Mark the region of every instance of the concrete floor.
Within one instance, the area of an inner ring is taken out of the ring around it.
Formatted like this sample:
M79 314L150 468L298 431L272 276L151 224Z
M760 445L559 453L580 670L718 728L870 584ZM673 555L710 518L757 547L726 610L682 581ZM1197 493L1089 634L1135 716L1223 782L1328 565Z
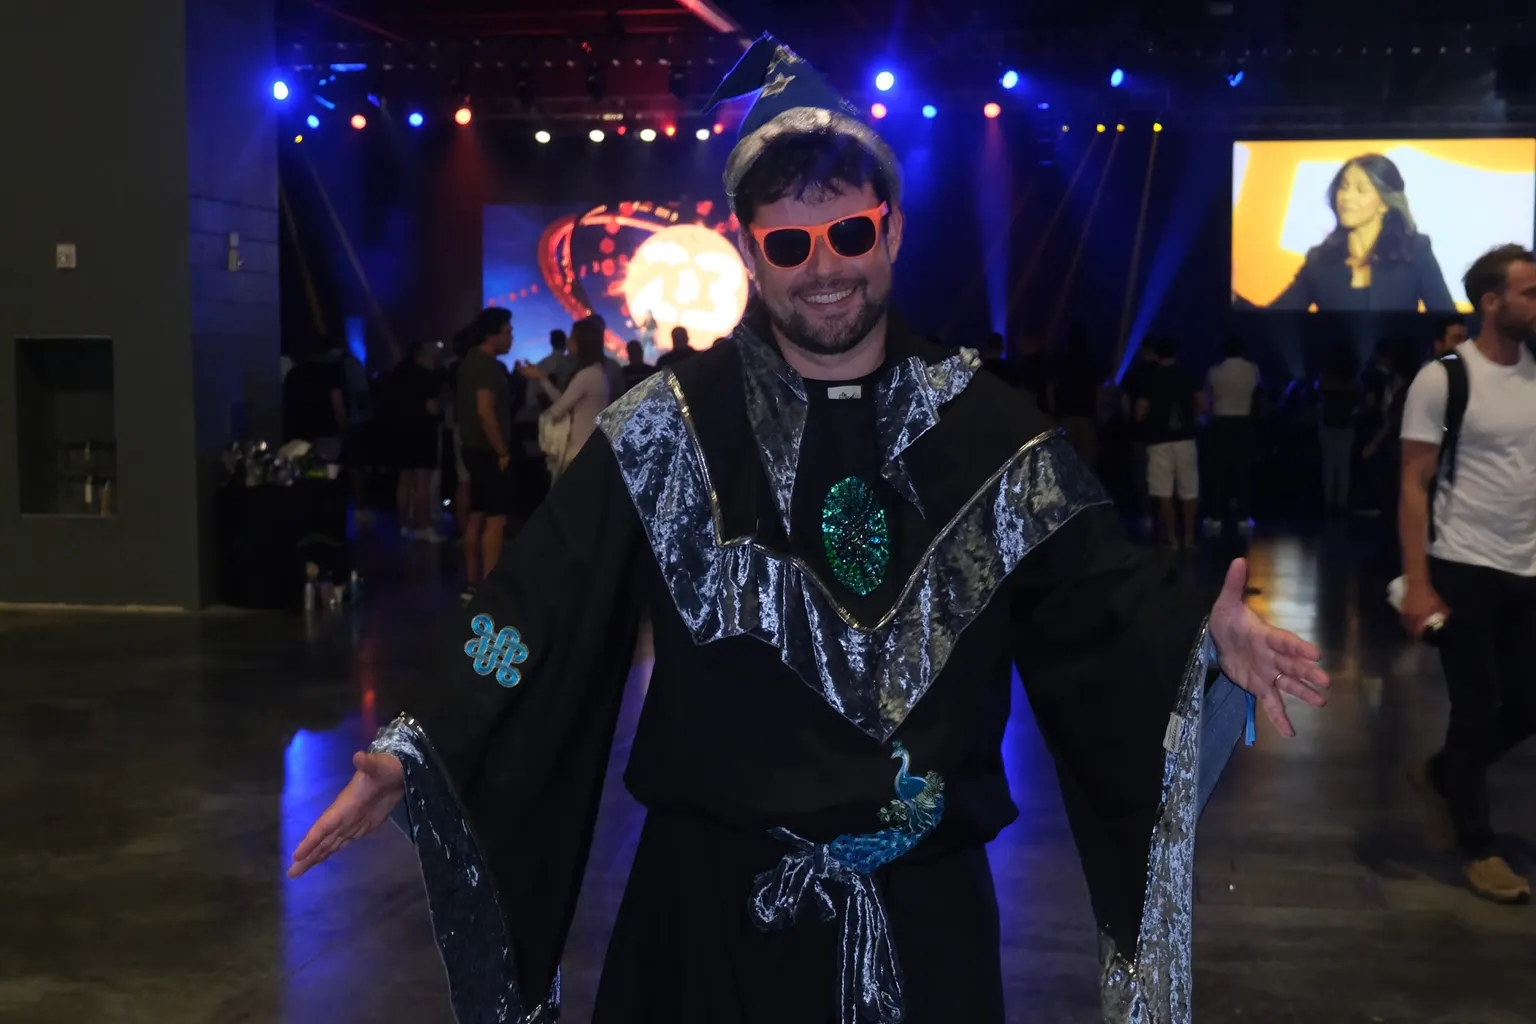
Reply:
M427 660L422 639L455 604L430 551L380 553L372 580L398 575L357 612L317 619L222 612L194 615L0 614L0 968L0 1021L92 1024L450 1022L451 1017L410 848L394 829L382 830L296 883L282 877L290 849L349 775L348 755L368 739ZM1460 886L1455 862L1430 853L1403 767L1436 745L1446 707L1433 654L1405 643L1380 600L1384 581L1359 570L1345 535L1320 538L1258 542L1253 553L1255 600L1273 618L1319 641L1338 684L1330 709L1294 711L1301 737L1288 743L1265 731L1255 749L1239 751L1201 826L1197 887L1196 1021L1512 1024L1536 1020L1536 908L1502 908L1478 901ZM1021 699L1005 750L1020 818L990 849L1001 895L1010 1022L1093 1021L1096 1007L1095 943L1088 904L1047 758ZM608 930L638 833L640 812L617 783L647 675L644 662L635 669L588 877L566 961L567 1021L586 1021ZM1494 772L1494 802L1500 827L1536 837L1536 750L1527 746ZM1527 866L1535 858L1529 841L1511 836L1510 849Z

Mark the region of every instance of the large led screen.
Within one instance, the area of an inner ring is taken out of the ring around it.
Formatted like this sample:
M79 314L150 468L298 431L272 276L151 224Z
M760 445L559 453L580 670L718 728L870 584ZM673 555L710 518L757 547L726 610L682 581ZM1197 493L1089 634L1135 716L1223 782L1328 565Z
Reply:
M1443 140L1335 140L1237 142L1233 151L1231 300L1238 307L1323 312L1382 311L1470 312L1461 280L1470 263L1489 248L1512 241L1530 247L1536 234L1536 139L1481 139Z
M596 312L607 322L607 347L621 361L626 341L641 340L650 361L670 347L673 327L686 328L693 348L706 348L737 325L749 297L747 273L735 245L735 221L720 205L709 201L672 202L627 201L608 204L544 205L493 205L485 207L483 219L483 287L486 305L506 306L513 312L514 346L507 359L535 361L548 355L551 329L569 330L573 321Z

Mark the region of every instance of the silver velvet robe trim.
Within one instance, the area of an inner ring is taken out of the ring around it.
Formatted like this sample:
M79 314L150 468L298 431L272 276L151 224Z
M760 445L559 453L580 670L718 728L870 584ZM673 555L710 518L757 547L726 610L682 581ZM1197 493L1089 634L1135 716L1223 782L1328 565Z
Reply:
M770 484L785 535L790 532L791 499L808 407L805 381L743 323L736 328L735 337L741 356L747 414L758 442L759 455Z
M557 971L549 998L532 1008L526 1008L518 985L510 939L487 861L451 782L420 724L403 714L382 729L368 750L394 755L403 765L406 783L403 828L417 849L436 942L448 977L452 1007L458 1024L553 1024L559 1017L560 979Z
M923 506L901 456L915 441L939 422L939 408L958 397L970 383L981 364L978 353L970 349L962 349L955 355L931 365L914 356L895 366L881 382L876 393L877 432L881 440L884 460L882 475L897 492L921 511Z
M681 388L672 373L657 374L619 399L599 417L680 617L698 644L751 635L777 648L783 661L853 725L885 743L942 671L963 630L979 616L1020 561L1080 511L1109 501L1101 486L1057 432L1046 432L1027 442L995 472L937 534L890 609L874 624L859 623L803 561L770 551L748 536L725 538L719 503Z
M1102 1017L1105 1024L1189 1024L1192 1017L1192 918L1195 836L1199 812L1201 748L1206 676L1209 666L1208 630L1203 626L1200 638L1192 649L1167 735L1161 810L1154 831L1148 867L1148 879L1139 939L1133 960L1126 960L1107 936L1101 936L1101 983Z

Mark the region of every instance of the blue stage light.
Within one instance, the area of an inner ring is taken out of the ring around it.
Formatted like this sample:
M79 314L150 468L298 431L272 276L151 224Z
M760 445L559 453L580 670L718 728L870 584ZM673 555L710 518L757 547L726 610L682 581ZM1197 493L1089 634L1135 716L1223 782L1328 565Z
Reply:
M1227 80L1230 87L1237 88L1243 81L1245 76L1244 71L1240 69L1236 73L1227 75Z
M1001 86L1005 89L1013 89L1018 85L1019 79L1019 74L1014 70L1011 69L1004 72L999 81Z
M288 99L290 93L289 88L285 82L280 80L273 83L272 92L274 99L281 101Z
M1037 109L1042 111L1046 111L1050 109L1050 102L1042 101L1037 104Z
M884 92L889 91L895 86L895 77L893 73L889 71L880 71L875 77L875 85L878 90Z
M1119 88L1123 83L1126 75L1122 69L1117 68L1112 71L1109 79L1111 87Z
M937 107L931 104L927 104L922 107L922 114L924 118L931 119L936 118L938 111Z
M318 129L320 126L320 119L315 115L312 114L307 117L306 122L307 126L311 129Z
M418 112L413 112L408 115L407 120L408 124L414 128L420 128L424 122L424 118L422 114Z

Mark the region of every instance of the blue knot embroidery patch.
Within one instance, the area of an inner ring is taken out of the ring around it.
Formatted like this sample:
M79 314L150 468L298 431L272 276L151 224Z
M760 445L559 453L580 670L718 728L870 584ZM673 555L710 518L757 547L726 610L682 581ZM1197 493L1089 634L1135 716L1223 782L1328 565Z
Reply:
M516 629L508 627L497 630L492 617L486 614L479 614L472 619L471 626L476 638L465 643L464 651L471 658L475 673L484 676L494 673L497 683L508 688L516 686L522 677L520 671L516 666L528 660L529 652Z

